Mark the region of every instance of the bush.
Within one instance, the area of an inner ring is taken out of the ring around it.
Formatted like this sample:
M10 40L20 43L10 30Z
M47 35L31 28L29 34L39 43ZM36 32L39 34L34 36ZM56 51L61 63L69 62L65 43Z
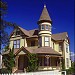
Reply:
M70 68L66 70L67 74L67 75L71 74L75 74L75 62L73 62L71 67Z
M6 73L10 73L10 70L6 69L7 68L2 68L1 70L0 68L0 72L1 74Z
M37 71L38 67L38 63L37 65L38 59L36 54L30 54L29 52L28 57L29 60L28 61L28 66L27 70L28 72L32 72Z

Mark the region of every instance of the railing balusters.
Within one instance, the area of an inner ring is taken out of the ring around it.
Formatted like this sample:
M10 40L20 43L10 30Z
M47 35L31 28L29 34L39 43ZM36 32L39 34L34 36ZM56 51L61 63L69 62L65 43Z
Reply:
M9 74L11 73L7 74L0 74L1 75L62 75L62 73L65 73L63 75L66 75L66 71L59 71L61 72L57 71L43 71L39 72L35 72L23 73L13 73Z

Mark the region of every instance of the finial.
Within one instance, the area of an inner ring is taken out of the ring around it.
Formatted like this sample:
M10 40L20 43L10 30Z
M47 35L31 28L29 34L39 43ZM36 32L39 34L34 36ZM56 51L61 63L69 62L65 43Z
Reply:
M46 7L46 4L44 4L44 7Z

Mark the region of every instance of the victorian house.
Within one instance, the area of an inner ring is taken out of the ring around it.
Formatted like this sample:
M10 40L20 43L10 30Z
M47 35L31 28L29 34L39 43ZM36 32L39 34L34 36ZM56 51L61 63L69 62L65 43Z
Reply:
M27 54L30 53L34 53L38 55L38 59L39 63L38 61L39 66L38 70L61 70L62 62L64 59L64 64L66 69L70 69L68 68L71 67L70 52L69 46L70 42L69 39L68 34L69 33L65 32L60 33L52 34L51 26L52 28L52 21L49 15L48 11L46 7L46 6L45 4L41 15L40 18L37 23L38 25L38 29L29 30L29 31L22 28L18 26L18 27L14 29L10 36L10 42L9 47L12 49L14 45L14 53L16 57L15 58L15 68L14 66L15 71L18 70L22 70L26 69L28 65L28 61ZM4 53L4 55L9 53L9 49L8 51Z

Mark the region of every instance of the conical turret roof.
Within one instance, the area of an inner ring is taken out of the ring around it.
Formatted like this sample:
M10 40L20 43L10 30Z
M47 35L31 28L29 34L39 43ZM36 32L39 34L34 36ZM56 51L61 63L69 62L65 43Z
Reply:
M38 23L43 22L50 22L51 24L52 21L49 15L48 11L46 7L46 6L45 4L42 12L42 13L38 22Z

